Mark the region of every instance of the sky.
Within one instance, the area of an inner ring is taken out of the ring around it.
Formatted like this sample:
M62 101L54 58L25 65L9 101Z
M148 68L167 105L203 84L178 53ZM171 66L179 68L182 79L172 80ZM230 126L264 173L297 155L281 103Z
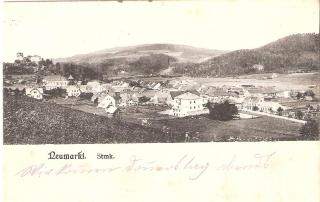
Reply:
M3 61L12 62L15 58L17 52L22 52L26 55L38 54L45 58L57 58L92 52L114 47L156 43L169 43L189 45L197 47L224 50L230 50L256 48L290 34L300 33L319 32L319 0L261 0L257 1L241 0L217 0L215 1L181 1L125 2L121 3L117 2L42 2L4 3L3 8L2 33L3 47Z

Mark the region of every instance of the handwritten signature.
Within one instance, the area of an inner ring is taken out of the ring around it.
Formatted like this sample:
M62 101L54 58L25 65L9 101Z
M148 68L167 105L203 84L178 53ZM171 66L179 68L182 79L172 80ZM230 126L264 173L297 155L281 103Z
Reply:
M261 169L266 169L270 167L272 158L275 156L275 152L271 153L265 154L257 154L253 155L248 162L243 162L239 156L235 155L230 159L222 163L213 164L209 161L200 161L194 156L184 155L175 162L167 164L156 161L148 161L141 159L136 156L131 156L128 163L124 165L116 165L109 167L103 167L99 168L93 167L87 164L66 163L55 168L49 166L45 163L41 163L30 165L20 170L16 174L16 176L23 177L31 176L32 177L53 176L57 176L75 174L96 174L120 172L132 173L135 172L177 172L181 171L190 172L188 179L191 180L197 180L212 168L213 170L220 171L247 171Z

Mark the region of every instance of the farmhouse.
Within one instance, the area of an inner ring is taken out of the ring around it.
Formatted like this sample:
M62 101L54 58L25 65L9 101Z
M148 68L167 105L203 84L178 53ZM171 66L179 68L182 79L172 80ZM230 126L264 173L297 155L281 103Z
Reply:
M292 92L288 90L284 91L280 91L276 93L276 96L280 98L291 98Z
M280 108L282 108L282 110L286 110L289 109L288 107L284 106L277 102L269 101L265 101L264 98L260 97L248 97L244 99L242 107L245 109L249 110L265 112L266 113L275 113Z
M97 108L98 107L101 108L105 108L105 109L111 106L116 107L118 107L121 101L121 97L117 94L116 94L113 96L112 96L108 94L106 96L101 99L99 99L98 104Z
M177 91L175 92L171 92L171 96L173 97L172 105L172 114L175 116L181 117L193 115L198 115L204 113L204 100L197 91L186 91L182 92Z
M244 109L251 110L255 110L255 108L261 105L262 102L263 104L264 100L262 97L257 97L251 96L253 97L246 97L243 102L242 107Z
M67 95L70 97L79 97L81 93L80 87L79 87L75 85L68 85L66 91L67 91Z
M61 88L65 89L66 88L68 84L68 80L64 77L59 75L52 75L50 76L45 76L42 81L43 81L44 84L44 88L45 86L46 90L49 90L57 88Z
M43 88L26 88L26 95L33 98L41 100L42 98L43 100Z
M207 96L207 100L210 102L215 103L219 103L223 102L227 100L237 100L239 97L238 93L237 93L233 91L228 90L228 91L221 88L209 88L203 93Z

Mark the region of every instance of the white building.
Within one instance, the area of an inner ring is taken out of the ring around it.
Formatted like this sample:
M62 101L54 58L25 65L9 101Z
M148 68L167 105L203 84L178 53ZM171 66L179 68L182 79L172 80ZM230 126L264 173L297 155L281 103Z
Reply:
M106 95L106 96L102 98L99 102L97 107L101 108L105 108L105 109L111 106L117 107L116 106L116 99L113 97L109 95Z
M71 85L67 86L67 89L66 89L68 97L79 97L81 93L81 91L79 87L75 85Z
M267 113L273 113L277 112L278 109L281 108L284 110L290 109L276 102L268 101L264 101L264 99L260 97L247 97L249 98L245 98L245 99L242 106L244 109L251 110L259 111Z
M33 98L41 100L42 98L43 100L43 88L26 88L26 95Z
M205 103L204 98L202 98L198 92L194 91L188 91L184 92L176 92L171 103L172 103L172 114L175 116L181 117L195 115L203 114L205 110L204 105Z
M32 55L34 56L29 56L30 61L38 64L42 59L41 56L37 55Z
M98 81L96 80L92 80L94 81L90 81L87 83L87 87L86 91L89 92L96 93L104 91L105 89L102 84Z
M58 75L52 75L50 76L45 76L43 79L44 87L48 90L54 89L57 88L61 88L66 89L68 85L68 81L65 77Z
M24 56L23 53L19 52L18 54L17 52L17 60L22 61L24 60Z

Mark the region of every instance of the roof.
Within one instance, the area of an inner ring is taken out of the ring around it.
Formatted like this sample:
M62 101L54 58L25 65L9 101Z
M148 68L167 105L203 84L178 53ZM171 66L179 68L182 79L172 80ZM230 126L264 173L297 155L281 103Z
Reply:
M75 85L68 85L67 88L68 90L73 89L79 89L80 91L80 87Z
M232 96L237 97L239 94L235 92L227 92L227 91L220 88L218 89L212 88L210 88L208 89L203 93L209 96L213 96L211 97L218 96Z
M142 96L150 97L154 97L157 93L159 91L151 90L147 90L139 94Z
M185 92L175 97L176 98L186 100L192 100L201 98L199 96L199 95L189 92Z
M94 100L97 98L100 99L102 99L107 96L107 93L105 92L97 92L99 93L95 93L92 97L91 99Z
M200 96L200 93L199 92L194 90L189 90L191 91L170 91L170 96L171 94L172 99L183 94L188 92L195 95Z
M244 100L244 102L251 102L255 103L256 102L260 102L258 101L262 98L256 97L246 97Z
M74 79L70 73L70 77L69 75L68 80L73 80Z
M49 81L66 81L68 80L64 77L60 75L51 75L50 76L46 76L42 79L44 80Z

